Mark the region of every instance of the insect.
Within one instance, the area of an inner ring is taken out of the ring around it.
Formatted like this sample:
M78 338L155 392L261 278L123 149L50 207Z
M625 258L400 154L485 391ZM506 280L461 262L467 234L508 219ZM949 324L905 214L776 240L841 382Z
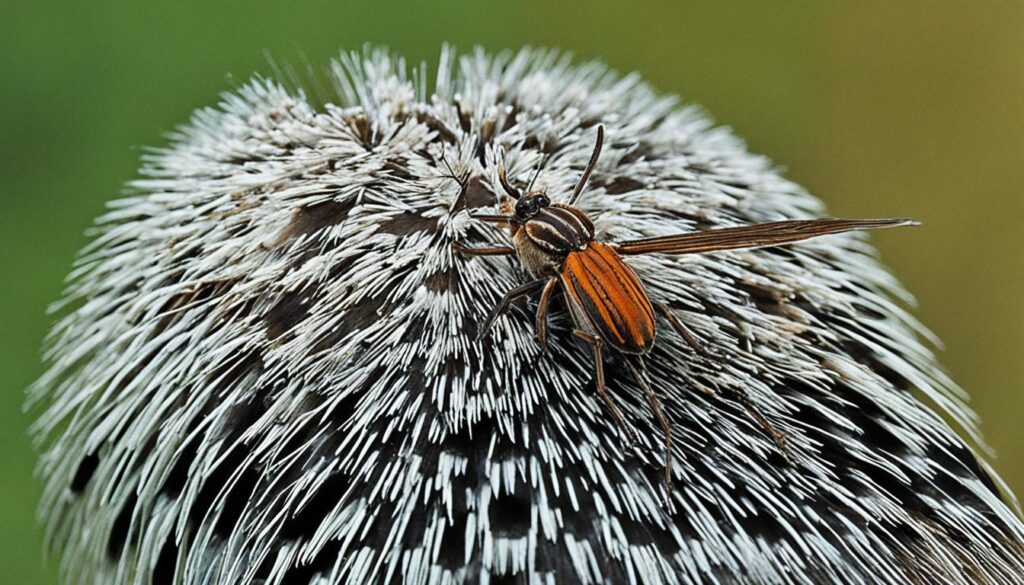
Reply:
M624 261L623 256L657 253L668 254L691 254L778 246L829 234L917 224L908 218L854 220L829 218L781 221L610 243L596 241L593 221L576 205L600 157L604 136L604 126L598 126L596 143L591 158L566 203L554 203L543 191L531 191L533 181L524 194L511 185L502 166L497 170L501 187L509 199L502 202L499 215L472 215L475 219L508 227L511 231L512 246L466 248L456 243L453 248L461 257L515 255L535 279L510 290L489 313L478 338L483 339L497 320L518 298L541 292L535 319L536 336L541 346L546 347L548 308L556 287L561 289L574 325L574 335L592 348L597 392L622 431L634 442L634 435L605 387L603 360L607 349L622 355L624 364L643 390L664 435L666 500L671 497L671 428L658 397L645 380L642 357L653 348L657 333L656 318L660 315L696 352L706 355L698 339L667 306L649 297L633 269ZM784 437L743 398L743 403L785 454Z

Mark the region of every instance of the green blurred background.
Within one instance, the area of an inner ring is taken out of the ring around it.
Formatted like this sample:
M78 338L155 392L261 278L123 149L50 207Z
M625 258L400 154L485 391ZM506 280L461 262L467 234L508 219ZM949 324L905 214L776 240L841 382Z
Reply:
M40 485L32 478L33 454L25 431L29 420L20 410L24 388L41 372L37 352L48 323L44 307L57 297L76 250L86 242L83 231L134 174L142 146L163 144L165 133L254 72L269 72L266 53L280 62L321 68L341 48L358 48L368 42L388 45L411 60L435 63L443 41L465 50L478 44L490 49L516 48L525 44L569 48L582 58L601 58L620 71L638 70L657 88L703 104L720 122L733 126L754 149L788 168L788 175L827 201L833 214L853 216L912 215L926 223L922 229L873 235L886 261L921 302L917 314L947 342L942 362L972 394L988 440L1000 453L995 465L1014 489L1024 494L1024 443L1016 435L1024 410L1024 296L1024 229L1024 3L1014 0L862 2L601 2L423 1L212 2L193 0L152 3L116 1L74 3L40 0L0 6L0 275L0 556L4 583L55 583L55 559L43 564L34 514Z

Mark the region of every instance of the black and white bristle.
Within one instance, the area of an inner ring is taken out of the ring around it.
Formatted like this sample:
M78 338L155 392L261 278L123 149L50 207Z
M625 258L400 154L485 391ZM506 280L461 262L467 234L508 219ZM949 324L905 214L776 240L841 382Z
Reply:
M627 259L654 297L668 304L721 361L703 362L664 322L646 368L674 429L672 506L662 502L663 439L642 392L618 361L607 361L608 388L638 437L632 448L595 392L591 351L572 336L568 315L556 294L546 354L534 339L531 301L498 321L489 340L476 342L479 325L501 295L528 278L513 258L456 259L451 243L506 245L506 233L470 218L469 211L495 212L499 164L521 185L542 165L535 184L557 202L568 195L590 155L598 122L608 131L603 155L580 202L603 241L822 215L822 204L698 110L594 63L577 65L560 52L442 54L434 90L428 92L422 68L410 77L402 60L381 50L343 56L333 67L334 102L316 106L302 91L256 78L175 133L170 147L149 154L131 195L113 203L75 266L46 351L48 370L30 391L45 492L41 506L51 550L59 551L65 584L407 583L411 584L510 583L1016 583L1024 581L1024 527L999 479L941 417L946 415L976 439L977 420L930 352L935 340L904 308L908 295L881 265L863 233L826 237L782 248L684 257L638 256ZM789 461L744 406L741 390L788 441ZM469 178L463 190L444 164Z

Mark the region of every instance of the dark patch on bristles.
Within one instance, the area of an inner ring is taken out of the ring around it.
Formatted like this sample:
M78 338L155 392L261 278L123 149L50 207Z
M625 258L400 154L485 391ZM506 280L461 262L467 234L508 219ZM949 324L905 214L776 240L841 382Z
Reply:
M241 380L248 376L254 376L263 371L264 364L262 356L258 350L252 348L249 352L224 361L212 370L207 376L205 381L212 396L222 396ZM244 406L248 402L236 408Z
M911 385L906 379L880 360L871 349L852 339L843 337L839 344L846 354L860 364L868 368L888 382L898 390L908 391ZM826 315L824 321L831 321Z
M620 528L633 546L648 546L653 545L656 549L667 557L670 557L678 551L678 544L670 532L656 528L630 517L625 517L619 520Z
M353 480L348 474L340 470L334 470L328 478L314 488L316 492L299 508L283 512L283 519L274 544L255 573L257 579L265 578L269 575L279 551L286 545L301 543L309 540L334 508L340 504L344 495L352 484ZM340 433L331 433L311 443L310 439L318 432L319 419L311 419L293 433L277 455L274 461L291 461L283 472L274 474L274 478L264 482L253 493L253 497L258 497L263 501L278 501L273 492L285 490L304 475L330 459L342 438ZM353 414L360 398L366 391L365 386L349 393L340 400L330 415L333 426L342 427ZM307 413L317 409L322 403L322 397L310 395L303 398L301 413ZM230 526L230 518L235 518L235 530L237 530L237 515L225 512L218 521L225 528ZM368 376L368 380L375 380L385 373L382 367ZM305 573L304 566L288 579L297 578ZM266 479L265 468L262 475ZM240 494L247 490L241 488ZM232 505L229 500L225 505Z
M364 330L367 326L381 318L379 311L386 301L386 294L377 294L379 295L364 298L354 305L348 308L335 327L321 339L312 346L311 353L317 353L332 348L343 339L351 333Z
M388 159L384 164L383 167L387 172L393 176L406 181L414 181L418 179L417 175L415 175L408 170L408 160L400 157Z
M365 114L360 113L346 119L355 137L364 147L369 148L372 144L372 131L369 120Z
M531 135L526 137L522 145L522 150L538 150L543 154L549 156L558 152L566 145L554 137L546 137L543 141L536 135Z
M71 491L76 494L82 493L94 474L99 464L99 458L97 453L93 452L86 455L80 462L71 482L70 487Z
M471 177L467 184L463 200L466 209L474 209L494 206L498 201L498 199L493 191L488 188L479 177Z
M479 177L469 177L465 182L455 202L452 206L450 211L451 215L455 215L467 209L471 210L483 207L489 207L497 204L497 198L492 190L487 188Z
M750 189L749 183L741 181L737 179L726 179L716 178L715 182L720 185L734 189L742 190L746 190Z
M516 102L508 103L509 110L508 110L504 120L504 127L509 128L515 126L519 115L521 112L521 106Z
M301 538L310 539L319 528L322 522L331 516L331 512L338 506L343 496L352 484L352 478L340 471L336 471L318 486L315 493L304 506L292 512L281 526L280 537L287 541L297 541Z
M279 584L284 585L307 585L312 582L313 578L320 574L327 574L336 563L341 553L341 541L331 540L326 543L318 554L307 564L295 564L285 574Z
M455 456L474 460L481 449L481 444L487 444L488 438L499 432L493 419L489 417L482 417L473 422L461 425L458 430L450 433L444 445L446 451Z
M311 285L299 290L283 294L275 305L268 311L264 317L267 330L267 338L272 341L291 330L305 319L308 315L309 309L317 290L315 286Z
M229 156L223 157L220 160L229 164L242 166L248 163L264 162L268 159L264 156L253 153L248 153L244 155L238 154L238 151L233 151ZM283 146L282 150L286 151L291 150Z
M497 537L514 538L520 538L525 536L529 533L530 519L530 510L529 495L520 492L509 494L499 488L498 492L492 496L487 511L490 522L490 529Z
M167 537L161 549L157 562L152 571L152 585L173 585L175 582L175 573L179 549L175 542L175 536L173 531Z
M446 395L450 395L456 390L455 385L455 380L462 376L468 371L476 371L467 369L467 360L459 355L454 355L446 358L443 365L446 377L444 378L445 383L444 387Z
M654 152L653 145L648 142L639 139L619 161L619 165L625 165L642 160L657 158Z
M219 464L202 479L202 485L192 505L188 510L188 522L192 529L189 536L194 538L195 532L203 523L206 518L213 510L218 498L224 488L236 473L241 473L240 469L245 462L246 454L246 448L241 445L234 445L227 453L223 454ZM215 531L220 535L224 535L229 523L227 518L223 524L218 519ZM238 427L243 430L249 426ZM225 441L226 445L231 441Z
M486 148L493 140L497 130L497 122L490 118L483 121L480 128L475 155L481 164L486 164Z
M341 202L330 200L301 208L295 211L289 224L281 233L274 242L273 247L277 247L288 241L301 236L311 234L332 226L339 224L345 220L355 205L355 198L351 198Z
M785 307L787 300L779 290L763 284L752 281L736 281L734 284L738 291L746 294L751 303L761 312L768 315L772 315L789 319L790 313Z
M266 555L262 559L259 565L253 574L252 579L253 584L264 584L269 577L276 563L276 560L279 553L279 549L268 550Z
M928 457L934 459L939 467L949 470L955 470L959 464L969 473L957 475L970 475L979 479L988 491L1001 497L1001 493L989 473L983 469L977 456L963 444L954 444L952 445L945 445L943 449L935 445L929 445L926 452Z
M459 271L449 268L435 272L426 278L423 285L431 292L439 292L454 291L458 290L459 284Z
M490 585L527 585L530 583L528 575L524 572L520 572L511 574L507 573L500 573L494 572L490 577L489 581ZM507 569L511 571L516 569Z
M453 508L454 512L450 520L444 517L439 510L438 514L444 518L440 521L446 523L441 540L440 553L437 559L437 563L441 568L456 571L464 566L464 561L468 516L465 499L465 489L452 490Z
M119 560L127 546L132 520L138 500L137 495L133 492L120 509L111 530L107 543L107 556L113 562Z
M640 181L632 178L622 176L618 176L604 183L603 186L607 194L614 195L630 192L644 190L647 186Z
M182 447L180 452L165 480L161 488L160 493L172 498L177 498L181 493L189 477L189 470L197 455L197 450L198 440L194 439Z
M402 340L409 343L420 341L424 332L425 327L425 323L423 319L413 319L408 323L402 336Z
M215 531L222 535L229 534L247 503L259 474L256 469L244 468L248 447L237 440L266 412L266 407L257 390L248 401L235 405L231 410L230 417L235 423L214 441L211 437L206 444L213 446L222 445L229 446L227 453L219 453L220 463L203 478L199 492L188 513L188 522L194 528L198 528L214 507L225 486L234 479L239 478L237 483L225 497L222 505L225 512L217 522ZM238 360L237 364L222 366L228 372L219 382L223 385L235 384L243 378L262 369L262 359L257 356L249 355ZM209 397L217 397L223 395L219 391L211 390ZM197 456L207 456L200 452Z
M214 526L214 533L225 539L238 530L240 520L257 491L257 487L264 474L251 466L244 468L235 480L228 492L221 497L220 513Z
M438 218L425 217L422 213L417 213L404 211L378 224L378 230L384 233L400 236L404 236L422 232L433 232L438 230Z
M445 123L434 116L429 112L421 110L417 112L416 117L417 121L426 126L437 133L437 138L446 143L454 145L457 141L456 135Z
M458 99L454 99L453 102L455 106L461 130L465 133L471 132L473 126L472 115L472 111Z
M276 457L276 461L291 461L286 470L273 480L267 490L285 490L312 470L319 469L333 458L336 450L344 439L342 433L320 433L319 419L307 419L306 423L294 432ZM321 523L339 503L353 482L353 478L341 469L331 471L329 477L314 488L315 492L305 504L297 504L299 508L286 511L280 534L282 541L298 542L302 537L311 538ZM352 417L360 400L366 393L371 382L365 382L363 386L343 395L328 415L334 428L343 428ZM323 398L305 397L302 412L307 413L317 409ZM379 368L366 378L372 382L384 374L384 368Z

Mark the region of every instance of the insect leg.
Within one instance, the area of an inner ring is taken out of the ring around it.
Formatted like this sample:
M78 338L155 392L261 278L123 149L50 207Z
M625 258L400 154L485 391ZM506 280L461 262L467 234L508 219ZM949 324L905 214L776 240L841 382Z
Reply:
M595 360L596 386L599 395L605 403L619 427L628 438L631 445L636 445L636 440L635 435L631 428L627 426L621 412L615 404L605 387L602 353L603 341L597 336L577 329L573 331L573 334L592 346Z
M556 284L558 283L558 277L551 277L545 285L540 298L538 310L536 314L536 332L542 351L546 351L547 329L547 315L550 299Z
M532 293L546 284L547 279L538 279L516 287L509 291L492 310L488 316L477 338L477 342L481 340L486 336L496 320L507 311L513 301L521 297Z
M750 415L766 433L770 436L783 457L788 460L792 459L784 433L780 431L759 411L746 390L740 388L734 391L737 398ZM653 307L665 317L673 327L695 351L705 358L712 357L710 352L706 348L666 305L652 300Z
M504 224L509 224L511 220L509 216L504 215L480 214L470 213L470 217L475 220L491 223Z
M446 156L446 152L442 146L441 160L448 172L447 177L453 179L459 184L461 189L465 189L469 179L470 173L468 170L460 175L455 172L449 163Z
M665 305L656 301L652 301L653 307L666 318L669 323L693 350L703 355L709 354L703 345L686 325L682 323L674 313Z
M514 249L506 246L494 247L483 247L477 248L465 247L457 243L453 243L452 248L455 253L464 258L472 256L510 255L515 253Z
M665 459L664 478L666 506L670 504L672 491L671 460L672 454L672 436L670 426L659 399L650 387L643 375L642 361L639 369L630 360L626 359L625 364L637 382L642 388L651 406L655 416L664 435Z
M736 392L738 400L744 407L748 413L771 438L779 452L787 462L792 462L793 458L787 442L786 435L780 431L760 412L747 392L743 389L738 389Z
M459 194L453 201L449 208L449 212L453 212L462 205L464 205L471 172L468 168L462 174L457 174L448 162L445 149L442 146L441 160L448 172L445 176L455 181L459 186Z

